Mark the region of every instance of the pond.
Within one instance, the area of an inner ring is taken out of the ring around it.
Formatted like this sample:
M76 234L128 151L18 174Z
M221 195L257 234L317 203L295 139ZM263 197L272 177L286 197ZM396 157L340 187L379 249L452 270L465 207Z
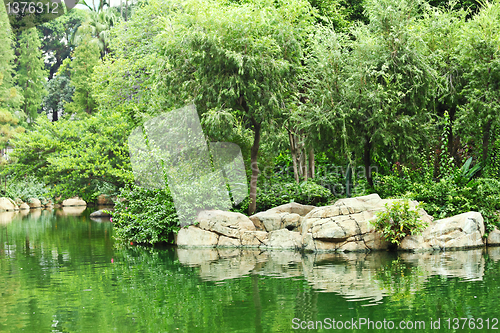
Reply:
M430 254L391 253L379 252L364 254L301 254L297 252L244 250L191 250L171 248L154 249L127 245L117 246L113 239L113 225L107 220L90 220L88 211L53 211L43 210L24 215L0 213L0 332L291 332L300 331L325 332L337 328L344 332L389 331L402 331L403 326L420 331L470 331L474 326L476 331L498 331L500 314L500 248L492 248Z

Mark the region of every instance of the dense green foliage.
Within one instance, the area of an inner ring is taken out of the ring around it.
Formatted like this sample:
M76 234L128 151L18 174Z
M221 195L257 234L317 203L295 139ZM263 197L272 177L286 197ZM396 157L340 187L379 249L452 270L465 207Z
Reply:
M305 181L299 184L298 184L292 180L289 182L282 181L271 184L265 184L257 188L257 208L259 212L292 202L295 202L306 205L312 205L319 206L331 203L333 196L331 192L327 188L310 181ZM247 213L249 201L246 199L233 210L246 214Z
M36 198L40 200L44 203L51 197L50 189L42 182L38 180L32 176L27 176L17 180L7 180L7 184L0 191L2 192L2 196L4 196L15 199L20 199L24 202L28 202L29 198Z
M37 27L38 30L43 37L42 41L42 49L45 59L45 69L49 72L48 77L50 81L58 71L64 60L69 58L76 45L75 42L75 34L81 24L86 18L85 11L77 9L72 9L68 13Z
M12 47L12 36L7 17L6 12L0 12L0 100L0 149L4 149L7 145L10 139L16 134L22 132L25 128L18 126L20 118L14 115L14 112L19 109L22 97L18 90L14 85L15 78L14 75L14 51ZM0 153L0 165L5 162Z
M62 74L57 75L46 83L47 94L44 99L43 103L45 107L45 111L52 121L57 121L60 115L63 115L66 103L72 102L72 97L74 93L75 87L69 83L71 83L69 76L61 73Z
M123 188L118 198L113 215L113 221L117 238L137 243L146 243L153 244L163 242L173 242L173 234L179 230L178 219L174 205L173 199L168 190L149 190L141 187L133 186Z
M82 120L63 119L56 122L51 122L46 119L40 119L35 126L34 131L19 135L16 142L16 148L10 156L15 163L7 165L4 171L16 177L20 177L26 174L34 176L50 185L54 196L62 196L66 198L77 195L88 201L94 201L103 186L112 186L116 191L132 180L127 146L123 142L123 138L129 135L131 128L118 113L110 113L86 118Z
M86 12L78 9L39 28L40 39L33 28L14 38L6 28L0 34L0 148L14 148L0 173L15 181L27 174L48 185L51 195L66 197L77 195L91 202L100 193L112 194L133 183L127 139L132 130L152 117L194 102L207 140L239 144L246 168L249 198L234 209L251 213L292 201L322 206L339 197L377 192L383 197L405 197L424 202L424 208L437 218L477 209L484 215L488 231L498 222L500 166L499 77L500 0L478 4L468 0L448 4L443 1L378 0L350 1L187 0L180 3L168 0L141 1L121 12L104 2ZM197 201L185 209L192 215L201 207ZM46 112L52 122L36 114ZM141 192L143 197L158 195L151 192ZM139 189L133 186L127 195Z
M65 106L70 114L80 114L84 113L88 114L92 114L95 110L97 106L92 91L92 75L94 71L94 68L98 63L100 55L98 43L89 36L85 36L78 47L74 50L74 59L71 63L71 83L75 88L71 103Z
M377 214L377 218L372 222L376 230L381 232L384 238L393 244L399 245L402 240L408 235L417 235L423 231L427 225L420 220L419 217L418 210L421 208L418 206L413 209L410 208L410 204L408 199L401 200L395 200L390 204L385 205L386 210Z
M42 57L41 42L36 29L32 28L23 31L19 38L19 55L17 63L17 81L23 100L21 108L30 123L34 122L38 115L38 111L41 107L42 98L46 93L44 86L44 81L47 74L44 69L44 62Z
M486 230L491 231L494 225L498 225L500 221L497 211L500 210L500 182L496 179L479 178L470 180L465 183L463 174L464 168L457 168L452 171L451 175L438 181L433 180L425 177L425 171L420 170L414 172L404 167L400 173L396 170L391 174L379 177L376 182L375 191L383 197L404 197L413 200L421 201L423 204L422 208L431 215L437 218L443 218L470 211L479 211L484 217Z

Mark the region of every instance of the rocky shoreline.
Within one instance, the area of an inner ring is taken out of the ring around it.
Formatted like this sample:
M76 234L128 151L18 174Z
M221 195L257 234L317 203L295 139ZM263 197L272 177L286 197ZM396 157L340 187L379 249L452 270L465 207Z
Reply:
M180 248L256 248L262 250L290 250L319 253L340 252L366 252L389 249L391 245L376 231L371 223L376 217L376 213L385 210L385 204L401 199L381 199L377 193L365 196L352 198L339 199L333 205L318 207L293 203L282 205L248 217L240 213L216 210L203 211L199 213L196 224L179 230L175 237L175 244ZM500 246L500 231L496 228L485 237L485 228L482 215L477 212L469 212L443 219L435 220L421 208L418 217L429 225L420 235L405 237L398 246L398 250L417 252L454 250L492 246ZM9 212L13 214L17 211L28 212L33 209L49 209L62 207L69 215L80 215L88 204L78 197L63 200L61 204L53 204L51 199L44 203L34 197L26 202L3 197L0 200L0 212ZM109 213L99 210L92 213L91 217L109 217ZM412 200L410 207L415 208L418 203Z
M63 200L61 204L54 204L52 200L49 199L42 203L38 198L30 198L24 202L20 199L14 199L4 197L0 197L0 212L4 212L24 210L37 209L48 209L64 207L76 207L87 206L87 203L83 200L77 197L67 199Z
M375 250L387 250L390 245L369 222L376 218L376 213L385 210L385 204L399 199L381 199L376 193L366 196L342 199L329 206L317 207L292 203L280 206L248 217L239 213L216 210L200 212L196 225L180 229L174 242L181 248L209 247L218 248L255 248L273 250L295 250L307 252L367 252ZM469 212L443 219L435 220L421 208L418 213L422 220L428 223L428 227L418 236L406 236L398 247L398 250L418 252L425 251L438 251L473 248L487 246L500 245L500 231L495 228L486 239L483 217L477 212ZM410 203L413 209L418 203L414 201Z

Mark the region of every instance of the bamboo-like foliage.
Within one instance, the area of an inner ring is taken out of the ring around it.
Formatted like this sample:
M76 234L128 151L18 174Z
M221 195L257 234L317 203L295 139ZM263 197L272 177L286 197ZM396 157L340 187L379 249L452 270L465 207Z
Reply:
M344 156L351 159L351 153L362 160L367 172L368 182L371 183L370 168L375 153L391 160L407 160L424 141L429 133L426 127L429 123L430 114L427 109L433 97L436 74L426 57L427 47L415 27L417 19L423 9L419 2L399 1L368 1L365 5L370 21L370 25L359 25L352 30L353 39L326 28L319 28L311 46L306 83L309 102L305 104L307 111L304 115L304 126L311 132L316 132L318 140L327 139L327 145L333 145L343 152Z
M486 2L481 11L468 22L461 31L460 40L457 50L457 55L459 62L463 69L463 76L465 83L461 92L466 102L460 106L457 121L462 131L468 138L480 142L481 146L477 147L481 152L481 161L483 166L489 165L493 159L497 158L491 148L498 139L494 134L500 127L500 38L500 3L496 1L492 3ZM497 169L494 175L498 176Z

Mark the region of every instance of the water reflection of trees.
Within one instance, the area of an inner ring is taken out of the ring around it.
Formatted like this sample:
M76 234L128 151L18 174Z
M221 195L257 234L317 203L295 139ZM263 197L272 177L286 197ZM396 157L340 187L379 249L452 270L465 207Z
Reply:
M159 331L222 332L285 332L290 330L291 319L316 320L339 314L354 317L393 318L415 320L419 317L446 317L483 314L486 303L494 310L494 299L478 301L471 296L480 287L483 294L498 295L498 281L493 280L500 264L500 247L461 252L389 255L385 253L355 254L302 254L295 252L228 249L205 249L199 250L128 247L114 248L111 240L112 224L92 222L87 219L40 212L38 217L24 218L0 227L0 285L2 296L0 307L0 331L9 331L9 327L23 328L27 331L77 331L108 332L115 329L120 332Z

